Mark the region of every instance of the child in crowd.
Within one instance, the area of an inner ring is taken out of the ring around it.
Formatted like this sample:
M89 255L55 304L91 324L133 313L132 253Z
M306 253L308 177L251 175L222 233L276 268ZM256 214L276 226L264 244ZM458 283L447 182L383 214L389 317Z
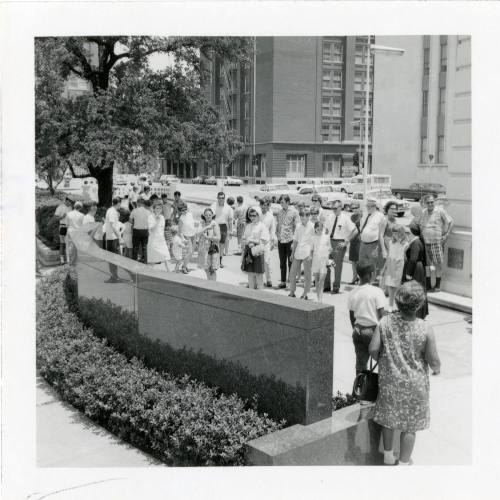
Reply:
M187 244L182 238L179 234L178 227L174 225L170 228L172 236L172 261L175 265L175 272L178 273L180 272L180 268L183 263L184 259L183 254L183 250L187 248Z
M395 225L392 235L389 241L387 257L382 273L383 279L383 284L387 287L389 295L389 311L392 311L394 307L394 300L396 291L402 282L406 245L407 242L405 228L400 225Z
M123 240L122 255L129 258L132 258L132 225L129 219L130 215L129 211L122 211L120 218L120 222L124 225L121 231L121 235Z
M315 236L313 237L312 250L312 262L311 271L314 278L318 302L322 303L322 299L323 295L325 278L327 274L327 266L333 262L329 259L330 245L329 235L324 233L323 228L323 223L317 220L314 224Z

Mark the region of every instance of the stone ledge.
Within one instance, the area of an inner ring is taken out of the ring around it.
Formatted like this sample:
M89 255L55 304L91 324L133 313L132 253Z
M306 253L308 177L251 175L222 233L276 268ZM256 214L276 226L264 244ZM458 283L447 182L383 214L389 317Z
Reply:
M55 266L60 264L59 250L52 250L46 245L38 238L36 238L36 244L38 256L40 262L44 267Z
M248 442L247 447L249 460L252 465L379 465L383 462L380 450L380 426L368 418L372 404L364 406L356 404L334 412L331 417L306 426L296 425Z

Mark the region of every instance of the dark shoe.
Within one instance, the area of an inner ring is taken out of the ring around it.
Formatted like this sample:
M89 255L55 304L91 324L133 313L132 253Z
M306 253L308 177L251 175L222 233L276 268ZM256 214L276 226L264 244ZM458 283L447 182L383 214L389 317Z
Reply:
M282 282L278 285L279 290L280 289L284 289L286 288L286 284Z
M189 274L189 271L187 269L183 269L182 272L184 274Z
M340 292L340 290L336 289L332 289L331 292L333 294L339 294Z
M359 282L359 278L357 278L351 282L347 283L350 285L354 285L358 283Z
M224 268L224 266L221 262L219 267L221 268Z
M303 295L302 294L301 299L305 300L309 300L308 299L307 295Z
M110 277L110 278L104 281L104 283L119 283L120 281L120 279L115 277Z
M265 283L265 286L269 288L272 288L272 283L269 281Z
M289 297L296 298L295 292L294 294L292 291L289 295Z

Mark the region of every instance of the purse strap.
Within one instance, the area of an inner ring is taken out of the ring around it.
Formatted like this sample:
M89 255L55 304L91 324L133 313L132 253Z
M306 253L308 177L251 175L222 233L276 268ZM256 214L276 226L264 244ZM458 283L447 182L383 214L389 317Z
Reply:
M373 372L378 365L378 361L375 362L375 365L372 366L373 362L373 358L370 357L370 372Z

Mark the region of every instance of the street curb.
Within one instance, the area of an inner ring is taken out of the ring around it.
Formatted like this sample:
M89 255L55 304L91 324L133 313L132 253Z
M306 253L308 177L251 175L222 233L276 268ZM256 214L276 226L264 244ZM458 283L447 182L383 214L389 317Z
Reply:
M427 298L429 303L440 306L463 312L468 314L472 314L472 300L466 297L456 296L458 298L463 300L452 300L444 296L443 296L441 292L436 292L434 293L428 293Z

